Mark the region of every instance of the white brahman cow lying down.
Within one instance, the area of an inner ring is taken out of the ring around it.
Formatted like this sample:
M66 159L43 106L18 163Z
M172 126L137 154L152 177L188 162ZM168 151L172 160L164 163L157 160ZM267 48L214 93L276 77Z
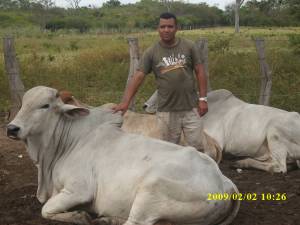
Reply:
M118 223L128 225L151 225L166 222L173 224L207 225L230 224L238 212L240 201L222 200L208 200L209 193L238 193L236 186L222 174L217 165L211 158L191 147L184 147L159 140L139 135L126 133L120 129L122 118L119 114L113 114L111 110L100 108L89 109L63 103L56 89L40 86L31 89L25 93L20 111L7 127L7 135L12 138L24 140L30 156L38 168L38 187L37 196L40 202L45 203L42 209L42 216L49 219L80 224L90 224L95 222L90 215L94 215L94 219L98 222Z
M239 157L245 157L245 159L236 161L234 167L245 168L254 168L272 172L287 172L287 164L296 162L300 168L300 115L295 112L289 112L272 107L247 103L237 98L228 90L222 89L208 92L208 102L209 112L203 118L204 128L205 132L218 142L224 154L229 153L234 156ZM156 110L156 99L154 94L145 105L146 111L153 114Z

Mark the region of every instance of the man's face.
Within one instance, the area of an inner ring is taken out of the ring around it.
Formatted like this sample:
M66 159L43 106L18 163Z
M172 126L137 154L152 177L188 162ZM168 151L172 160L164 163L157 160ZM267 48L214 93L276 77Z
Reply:
M162 19L161 17L159 24L158 30L160 37L163 42L171 42L175 39L175 35L177 31L177 26L176 26L174 18L166 19Z

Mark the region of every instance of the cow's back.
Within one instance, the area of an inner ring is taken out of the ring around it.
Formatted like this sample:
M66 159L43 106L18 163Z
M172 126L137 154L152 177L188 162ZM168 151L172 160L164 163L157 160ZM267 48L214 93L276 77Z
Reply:
M122 127L123 130L130 133L140 134L146 136L154 138L161 139L161 132L158 125L158 121L156 115L137 113L129 110L125 113L124 117L124 121Z

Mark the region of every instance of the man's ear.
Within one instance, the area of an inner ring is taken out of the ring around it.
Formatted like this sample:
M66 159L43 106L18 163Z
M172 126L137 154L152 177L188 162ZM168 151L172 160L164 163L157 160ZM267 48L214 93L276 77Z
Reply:
M68 117L74 119L80 117L89 115L90 111L89 109L81 107L79 107L72 105L67 104L63 104L59 107L59 111Z

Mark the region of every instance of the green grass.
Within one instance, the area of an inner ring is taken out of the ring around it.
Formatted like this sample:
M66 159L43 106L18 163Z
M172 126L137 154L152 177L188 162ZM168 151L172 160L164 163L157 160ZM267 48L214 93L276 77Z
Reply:
M134 36L139 38L139 44L142 53L153 41L158 40L157 32L150 32L130 34L104 34L98 35L96 31L92 31L88 34L79 34L75 32L63 31L56 33L44 33L34 28L30 29L16 30L7 28L0 31L0 35L11 33L15 35L16 50L21 69L21 77L27 90L28 89L39 84L72 91L75 96L84 102L93 105L98 105L109 102L119 102L126 84L129 67L129 54L127 36ZM300 34L300 28L272 28L258 29L243 27L240 34L234 34L233 28L213 28L189 31L178 31L179 36L193 40L203 37L207 38L209 42L209 71L210 79L213 89L225 88L231 91L240 98L252 103L257 103L260 87L260 68L253 38L258 37L265 38L266 59L272 71L273 81L271 105L280 108L292 111L300 111L300 57L295 52L289 42L289 34ZM7 111L10 105L8 82L4 69L3 49L1 44L0 49L0 111ZM144 83L137 96L137 109L141 111L141 105L152 93L155 89L155 82L154 77L149 75Z

